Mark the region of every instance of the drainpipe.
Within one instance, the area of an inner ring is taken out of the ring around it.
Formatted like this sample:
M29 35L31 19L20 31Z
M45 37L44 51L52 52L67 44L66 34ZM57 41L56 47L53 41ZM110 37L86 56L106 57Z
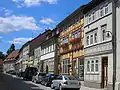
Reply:
M115 90L116 76L116 4L117 0L112 0L112 41L113 55L113 90Z

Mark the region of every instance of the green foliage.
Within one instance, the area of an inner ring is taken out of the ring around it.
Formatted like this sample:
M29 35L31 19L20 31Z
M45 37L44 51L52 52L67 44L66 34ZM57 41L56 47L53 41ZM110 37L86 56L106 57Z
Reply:
M1 59L4 60L5 58L5 54L4 56L3 52L0 51L0 61Z
M8 55L13 51L15 50L15 45L13 43L7 51L7 55Z

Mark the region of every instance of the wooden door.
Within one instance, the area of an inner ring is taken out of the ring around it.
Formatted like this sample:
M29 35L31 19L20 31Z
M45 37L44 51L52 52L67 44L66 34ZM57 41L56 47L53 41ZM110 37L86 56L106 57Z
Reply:
M106 88L108 84L108 57L104 57L103 59L102 57L102 88Z

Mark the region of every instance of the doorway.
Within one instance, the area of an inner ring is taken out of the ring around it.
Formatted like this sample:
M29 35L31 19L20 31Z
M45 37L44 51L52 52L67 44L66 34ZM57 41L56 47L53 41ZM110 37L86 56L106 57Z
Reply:
M102 57L102 79L101 86L102 88L106 88L108 84L108 57Z

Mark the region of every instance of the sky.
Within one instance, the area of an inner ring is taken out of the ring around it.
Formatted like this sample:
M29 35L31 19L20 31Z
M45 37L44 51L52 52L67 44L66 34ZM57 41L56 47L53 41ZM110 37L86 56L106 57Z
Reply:
M1 0L0 5L0 51L1 51L5 54L6 52L9 48L12 43L14 43L16 48L16 49L20 49L23 44L39 35L39 34L44 32L46 28L47 29L54 29L58 23L59 23L70 14L75 10L82 5L87 3L92 0Z

